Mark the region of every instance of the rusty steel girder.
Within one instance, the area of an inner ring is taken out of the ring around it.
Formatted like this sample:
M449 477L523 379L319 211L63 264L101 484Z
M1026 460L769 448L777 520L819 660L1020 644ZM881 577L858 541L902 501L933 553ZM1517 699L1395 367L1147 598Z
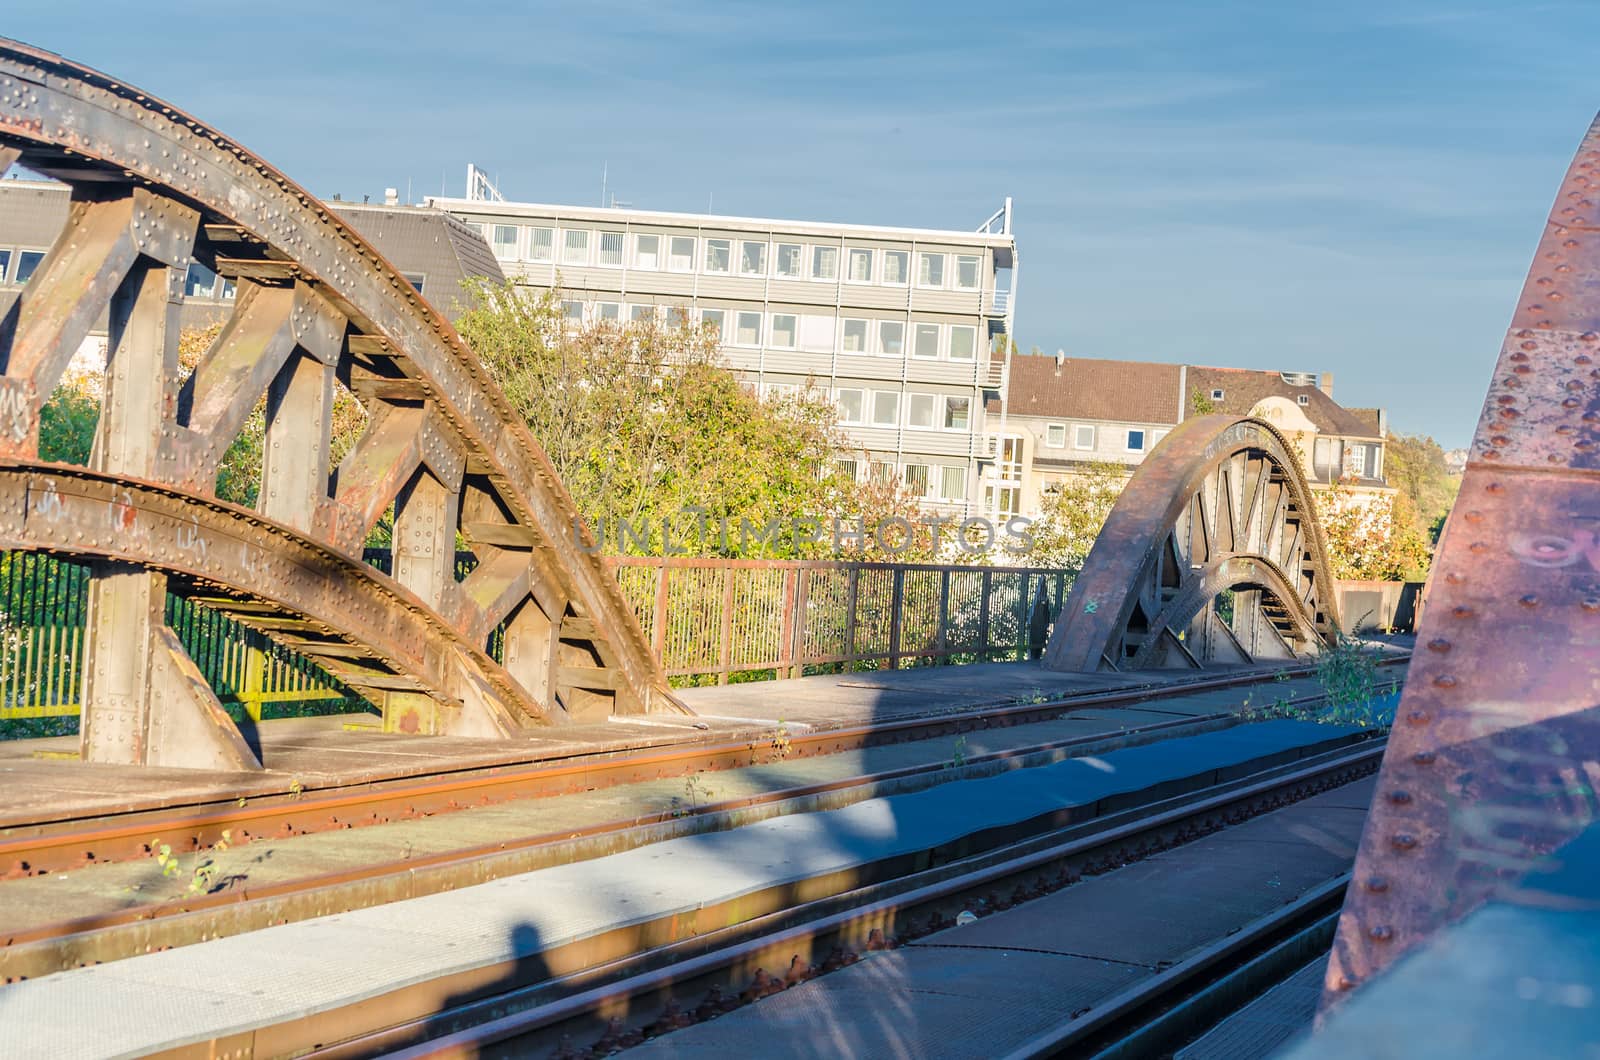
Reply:
M1600 125L1598 119L1582 142L1557 196L1495 368L1459 494L1436 551L1426 611L1364 833L1328 971L1323 1004L1331 1005L1437 931L1494 898L1570 909L1574 896L1544 894L1539 881L1563 845L1600 818L1594 787L1600 779L1600 291Z
M1297 658L1314 654L1336 637L1339 626L1333 583L1311 493L1288 441L1270 423L1218 413L1180 423L1141 464L1117 500L1063 606L1043 659L1046 668L1072 671L1123 670ZM1232 616L1218 614L1217 597L1231 592Z
M237 144L167 104L63 58L0 38L0 172L15 161L73 187L69 218L57 242L0 323L0 548L46 550L91 562L82 750L86 759L247 768L258 765L160 618L158 604L169 583L307 655L386 710L386 723L399 730L502 737L528 724L659 710L683 712L545 453L447 321L377 252L327 207ZM38 461L39 412L98 320L111 324L101 423L87 468ZM198 260L237 284L233 314L187 380L177 369L178 323L185 273ZM257 512L218 501L215 475L223 454L263 400L268 418ZM367 410L367 428L346 457L332 467L330 422L336 386L344 385ZM364 538L393 506L395 567L392 579L361 563ZM458 533L480 560L460 583L452 572ZM503 664L484 651L497 627L505 637Z

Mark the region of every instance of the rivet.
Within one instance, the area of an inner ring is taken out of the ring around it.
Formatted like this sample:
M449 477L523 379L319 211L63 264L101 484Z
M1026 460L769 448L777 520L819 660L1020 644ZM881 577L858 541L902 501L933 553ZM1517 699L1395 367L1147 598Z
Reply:
M1481 522L1483 518L1482 512L1477 510L1470 510L1465 515L1465 519L1470 522L1475 523Z
M1431 751L1420 751L1412 755L1412 763L1419 765L1432 765L1436 759L1436 754Z
M1452 609L1451 614L1458 619L1464 619L1474 617L1475 612L1472 607L1464 605L1459 605Z
M1407 721L1414 726L1420 726L1426 724L1430 717L1428 712L1418 710L1409 712L1407 716Z
M1413 800L1412 796L1408 791L1402 790L1395 790L1390 792L1387 796L1390 802L1400 805L1410 804Z
M1485 486L1485 491L1492 494L1498 494L1504 492L1504 485L1498 482L1493 482Z
M1528 594L1519 598L1519 604L1527 608L1533 608L1538 606L1539 600L1537 596L1533 594Z
M1374 876L1367 880L1365 886L1368 891L1376 893L1385 893L1389 888L1389 882L1384 876Z
M1600 612L1600 598L1594 597L1588 597L1581 601L1581 606L1583 610L1591 612Z
M1433 683L1436 687L1445 688L1452 688L1457 684L1457 680L1453 675L1443 674L1434 678Z
M1437 638L1430 641L1427 645L1429 650L1439 653L1446 653L1451 650L1452 645L1449 640L1442 638Z
M1398 850L1409 850L1416 847L1417 841L1415 837L1406 833L1399 833L1392 837L1391 842L1392 846Z
M1369 937L1376 941L1388 941L1392 939L1393 935L1393 929L1387 925L1377 925L1368 930Z

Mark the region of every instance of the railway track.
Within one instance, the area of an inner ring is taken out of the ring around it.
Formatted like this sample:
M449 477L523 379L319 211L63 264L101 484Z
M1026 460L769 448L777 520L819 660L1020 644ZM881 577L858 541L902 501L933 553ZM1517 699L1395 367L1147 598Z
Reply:
M260 1056L307 1052L322 1057L351 1058L394 1054L407 1057L556 1055L571 1058L602 1055L731 1010L952 925L966 911L982 915L1005 910L1375 772L1385 743L1375 739L1305 761L1032 837L982 853L813 900L800 901L748 921L657 947L627 953L567 975L506 989L471 980L444 981L318 1014L289 1026L263 1028L223 1044ZM1130 1021L1178 996L1179 987L1193 993L1251 956L1298 921L1338 909L1331 890L1321 898L1296 902L1292 912L1164 973L1139 997L1121 997L1061 1040L1040 1042L1043 1054L1129 1033ZM542 955L553 968L563 963L559 951Z
M731 828L782 815L829 810L887 794L904 793L963 777L976 777L1213 729L1232 722L1231 714L1208 714L1107 733L1045 741L974 756L957 766L943 760L715 801L688 809L642 815L554 833L522 834L501 841L413 857L409 850L347 870L308 874L267 885L239 885L152 903L138 903L40 924L10 925L0 955L0 978L9 982L102 962L329 914L427 895L677 837ZM964 713L959 717L893 724L894 733L937 733L982 729L984 722L1019 724L1061 714L1062 708L1129 698L1100 696ZM1313 706L1320 696L1291 699L1294 705ZM812 746L822 740L855 737L818 732ZM712 751L720 762L735 751L720 747ZM1212 681L1205 688L1235 683Z

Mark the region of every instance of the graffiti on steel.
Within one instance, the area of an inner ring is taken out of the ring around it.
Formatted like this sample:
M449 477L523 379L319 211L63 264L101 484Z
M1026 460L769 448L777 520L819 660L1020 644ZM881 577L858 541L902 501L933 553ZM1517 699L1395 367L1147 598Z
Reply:
M160 618L168 584L306 654L382 708L393 730L504 737L528 725L659 710L682 711L604 562L571 532L578 514L542 450L450 326L389 263L326 206L232 141L168 105L101 74L15 42L0 41L0 173L14 162L72 186L70 214L59 238L0 322L0 548L53 551L91 564L82 746L86 760L232 768L259 766ZM97 322L110 321L100 429L86 468L40 464L40 411ZM177 345L185 275L198 262L236 285L233 312L190 376L178 372ZM268 413L257 510L222 503L214 487L222 455L261 401ZM329 450L336 387L346 386L368 413L365 432L335 468ZM360 562L369 530L392 511L397 558L392 579ZM458 534L479 560L461 582L453 567ZM502 662L485 651L491 633L503 641Z
M1271 424L1217 413L1188 420L1174 429L1139 467L1117 501L1065 603L1046 652L1045 666L1062 670L1184 668L1267 659L1292 659L1314 654L1337 635L1338 619L1330 571L1310 492L1289 442Z

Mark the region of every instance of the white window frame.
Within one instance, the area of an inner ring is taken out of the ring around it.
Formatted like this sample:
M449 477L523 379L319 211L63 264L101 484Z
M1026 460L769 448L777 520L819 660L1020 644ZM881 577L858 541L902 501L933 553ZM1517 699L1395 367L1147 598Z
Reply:
M1131 453L1143 453L1148 451L1149 445L1149 432L1142 428L1127 428L1125 432L1125 451ZM1137 433L1140 444L1136 447L1133 443L1133 438Z
M734 240L725 238L716 238L708 237L702 241L703 245L703 251L702 268L705 273L712 275L732 275L732 252ZM727 253L727 268L717 269L712 267L712 249L719 243Z
M906 462L901 469L901 480L906 489L913 491L913 496L925 500L931 496L933 485L932 465L919 462ZM911 468L921 468L923 480L920 491L915 491L911 472Z
M1213 388L1210 393L1210 399L1219 401L1225 399L1225 390L1221 388Z
M874 333L875 343L875 351L879 356L887 358L903 359L905 355L905 322L901 320L895 320L879 319ZM886 349L884 341L884 331L885 327L896 327L900 328L899 342L900 348L899 352L890 352Z
M955 255L956 266L951 278L955 290L974 291L979 290L981 283L982 255L961 255ZM961 262L972 262L973 282L969 285L962 284L960 280L961 272Z
M799 281L805 278L805 245L798 243L785 243L773 243L772 266L774 278ZM792 248L795 253L794 263L796 268L792 274L782 271L783 253L786 248Z
M1073 429L1073 449L1080 451L1093 451L1096 447L1096 438L1097 428L1091 424L1074 424Z
M924 321L920 321L912 323L911 332L910 356L914 359L923 360L936 360L940 358L944 328L939 323ZM927 354L919 352L922 346L921 339L924 329L931 329L933 337L932 352Z
M941 395L914 392L907 395L905 423L908 428L922 430L937 430L942 426L939 416L942 406ZM926 403L926 422L918 423L917 407Z
M594 241L592 237L593 231L586 229L563 229L561 264L587 266L591 259ZM571 243L571 237L581 235L583 239L583 246L580 261L571 256L574 249Z
M666 260L667 271L681 273L694 273L699 247L699 240L697 236L672 235L667 237L668 243L668 250ZM686 258L680 259L673 247L680 241L687 241L689 245L689 250ZM684 261L683 265L674 264L680 260Z
M594 311L594 320L599 321L605 321L620 322L621 302L602 301L595 303ZM613 310L612 314L607 316L607 309Z
M763 277L767 276L770 268L769 254L770 244L766 241L740 239L739 243L738 276L748 276ZM752 270L746 268L746 253L748 249L754 247L759 248L759 268Z
M972 363L976 361L977 342L977 328L973 325L951 325L946 329L949 333L946 343L946 347L948 358L953 361L965 363ZM955 351L955 336L958 331L971 335L971 353L967 355L957 355Z
M919 251L917 255L917 279L916 286L923 289L943 289L947 286L946 277L947 255L942 252ZM937 259L939 274L938 281L923 282L924 265Z
M587 319L587 312L583 301L576 299L563 299L560 304L562 319L565 324L569 326L576 325L581 327ZM575 316L573 313L574 307L577 311Z
M647 303L630 303L628 307L628 319L630 323L655 323L658 317L657 306Z
M865 423L866 408L865 391L861 388L836 388L834 392L834 401L840 424L845 425L861 425ZM854 419L850 418L842 403L845 394L855 394L858 404L858 411Z
M727 311L720 308L701 308L700 313L700 322L702 326L708 323L715 323L717 332L718 343L725 343L727 331L726 325Z
M513 224L492 223L488 226L490 230L489 244L493 255L497 261L513 261L521 257L523 235L521 227ZM511 240L503 257L499 237L502 230L508 230L511 234Z
M937 496L940 500L948 502L963 502L967 500L967 468L961 465L938 465L940 471ZM951 473L959 474L960 489L958 494L947 489L946 485L950 480Z
M633 240L633 246L632 267L643 270L658 271L661 267L661 246L662 236L654 233L635 233ZM650 255L654 259L647 264L642 249L642 244L647 240L653 240L655 244L655 250Z
M899 391L873 390L870 414L870 425L874 427L887 428L896 428L900 425L901 395ZM885 398L891 399L893 403L892 413L886 420L879 417L880 401Z
M626 233L620 230L598 230L598 237L595 241L595 267L611 269L622 269L627 259ZM614 239L616 244L615 261L604 260L607 253L605 249L608 239Z
M1297 395L1297 404L1303 407L1308 406L1310 402L1309 396L1305 394Z
M841 318L839 348L841 353L853 356L861 356L868 355L871 351L872 335L871 321L866 318ZM859 349L850 349L846 341L849 327L855 324L859 324L861 329L861 342Z
M1067 425L1063 423L1050 423L1046 425L1045 438L1046 447L1056 449L1064 449L1067 445Z
M877 254L873 248L863 247L846 247L843 276L845 284L863 285L872 283L877 271ZM865 254L867 262L867 275L865 279L858 279L853 277L853 262L858 254Z
M760 311L740 310L734 312L734 325L731 344L742 347L751 348L760 348L764 322ZM749 342L740 341L739 337L746 317L751 317L755 318L754 339Z
M939 422L940 429L955 432L970 432L972 428L972 398L968 395L944 395L944 410ZM950 425L952 402L966 402L966 423L959 426Z
M836 283L839 277L840 257L840 249L837 245L827 244L819 244L811 246L811 258L808 275L814 281L830 283ZM833 256L832 275L821 275L817 269L824 252L831 252Z
M551 227L537 226L527 226L525 238L527 243L527 260L538 263L553 263L555 259L555 229ZM536 237L537 233L542 233L548 238L543 255L540 257L538 243Z
M908 287L911 277L911 252L907 250L889 249L882 250L880 273L882 285L894 287ZM903 266L902 279L897 281L888 279L889 261L896 256L903 260Z
M798 348L799 332L799 315L794 313L774 313L770 316L768 345L772 348L789 350ZM785 318L791 322L790 331L790 341L786 344L780 342L778 336L778 321Z

